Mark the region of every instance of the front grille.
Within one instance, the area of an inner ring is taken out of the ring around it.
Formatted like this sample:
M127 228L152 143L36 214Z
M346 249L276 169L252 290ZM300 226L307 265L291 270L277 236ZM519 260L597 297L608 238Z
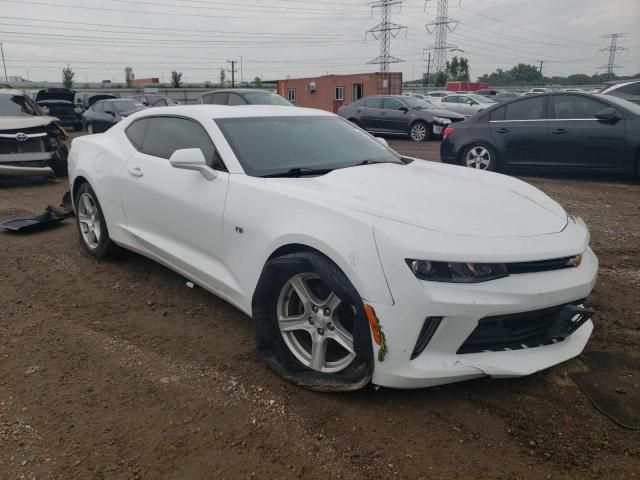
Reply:
M480 319L475 329L458 350L458 354L476 353L490 351L495 352L537 347L562 341L593 316L594 311L577 306L581 301L571 304L563 305L530 312L487 317Z
M41 126L36 127L22 128L18 128L4 129L0 130L0 134L14 135L18 133L24 133L28 135L46 133L45 127Z
M13 139L0 138L0 154L10 154L31 153L44 152L45 150L43 140L48 137L36 137L27 139L25 142L18 142L17 140Z
M518 274L540 272L570 268L577 266L573 259L577 259L580 256L575 256L573 257L568 257L546 260L525 262L511 263L507 263L506 267L509 274Z

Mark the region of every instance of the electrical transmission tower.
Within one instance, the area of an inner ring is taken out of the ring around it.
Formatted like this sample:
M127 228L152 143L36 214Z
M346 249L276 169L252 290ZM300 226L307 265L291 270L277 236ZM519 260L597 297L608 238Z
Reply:
M391 39L397 37L402 30L406 30L407 26L392 23L390 19L391 15L391 6L402 5L402 0L377 0L369 4L373 10L377 8L381 8L381 22L377 25L368 30L365 34L365 39L370 33L376 40L380 40L380 56L366 63L380 65L380 72L385 73L389 73L389 63L396 63L405 61L391 55L390 48Z
M448 0L437 0L437 15L435 20L425 25L426 29L429 34L435 34L435 41L433 46L428 49L434 51L434 59L433 63L435 73L445 70L447 59L447 51L458 47L447 43L447 34L454 31L458 24L458 20L452 19L448 17ZM425 7L427 2L431 0L426 0Z
M618 39L626 37L626 33L614 33L601 36L605 39L610 39L610 46L600 50L603 52L609 52L608 60L608 64L599 67L606 70L607 76L609 80L613 77L614 69L621 68L621 66L615 64L615 59L616 53L626 50L626 48L621 47L617 45Z

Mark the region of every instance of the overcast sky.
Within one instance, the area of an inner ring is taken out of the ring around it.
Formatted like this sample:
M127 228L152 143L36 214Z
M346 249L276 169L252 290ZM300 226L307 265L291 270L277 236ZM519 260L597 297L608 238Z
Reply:
M132 65L137 78L156 76L168 82L171 70L181 71L188 82L219 81L219 69L227 66L226 59L242 59L244 81L259 76L265 79L376 71L378 65L366 65L367 61L379 55L379 42L369 36L365 41L365 32L379 22L379 11L372 12L366 1L350 0L57 0L0 0L0 40L3 44L8 75L28 77L32 80L61 80L61 67L68 63L76 71L76 82L109 80L122 82L124 65ZM627 50L616 55L617 74L640 73L640 0L450 0L449 17L460 20L447 42L458 47L470 61L472 79L499 68L507 69L519 62L534 63L545 59L544 75L593 74L607 62L607 54L598 51L608 45L602 34L621 32L629 34L618 43ZM392 70L403 72L405 80L419 77L424 70L423 51L434 43L424 26L436 16L436 1L406 0L393 9L392 22L408 26L407 30L392 41L391 54L407 61L392 66Z

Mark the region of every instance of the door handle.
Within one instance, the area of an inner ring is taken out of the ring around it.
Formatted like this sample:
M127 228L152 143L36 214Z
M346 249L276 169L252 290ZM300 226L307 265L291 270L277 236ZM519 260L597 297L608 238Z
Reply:
M500 133L506 133L510 132L510 129L506 128L502 127L504 128L501 128L497 129L497 132Z
M132 168L128 169L129 174L136 177L141 177L143 176L143 172L142 171L139 167L134 167L136 168Z
M554 130L550 133L557 135L567 134L569 132L565 129L557 129L555 130Z

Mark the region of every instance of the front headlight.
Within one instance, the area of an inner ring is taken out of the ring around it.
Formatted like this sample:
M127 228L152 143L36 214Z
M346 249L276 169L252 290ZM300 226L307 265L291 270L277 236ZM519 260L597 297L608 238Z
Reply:
M83 109L79 107L75 107L74 110L75 113L78 114L82 113Z
M442 117L434 116L433 118L435 122L442 124L449 124L453 122L450 119Z
M406 259L406 263L417 278L428 281L459 283L475 283L487 281L508 276L507 270L505 264L487 263L464 263Z

